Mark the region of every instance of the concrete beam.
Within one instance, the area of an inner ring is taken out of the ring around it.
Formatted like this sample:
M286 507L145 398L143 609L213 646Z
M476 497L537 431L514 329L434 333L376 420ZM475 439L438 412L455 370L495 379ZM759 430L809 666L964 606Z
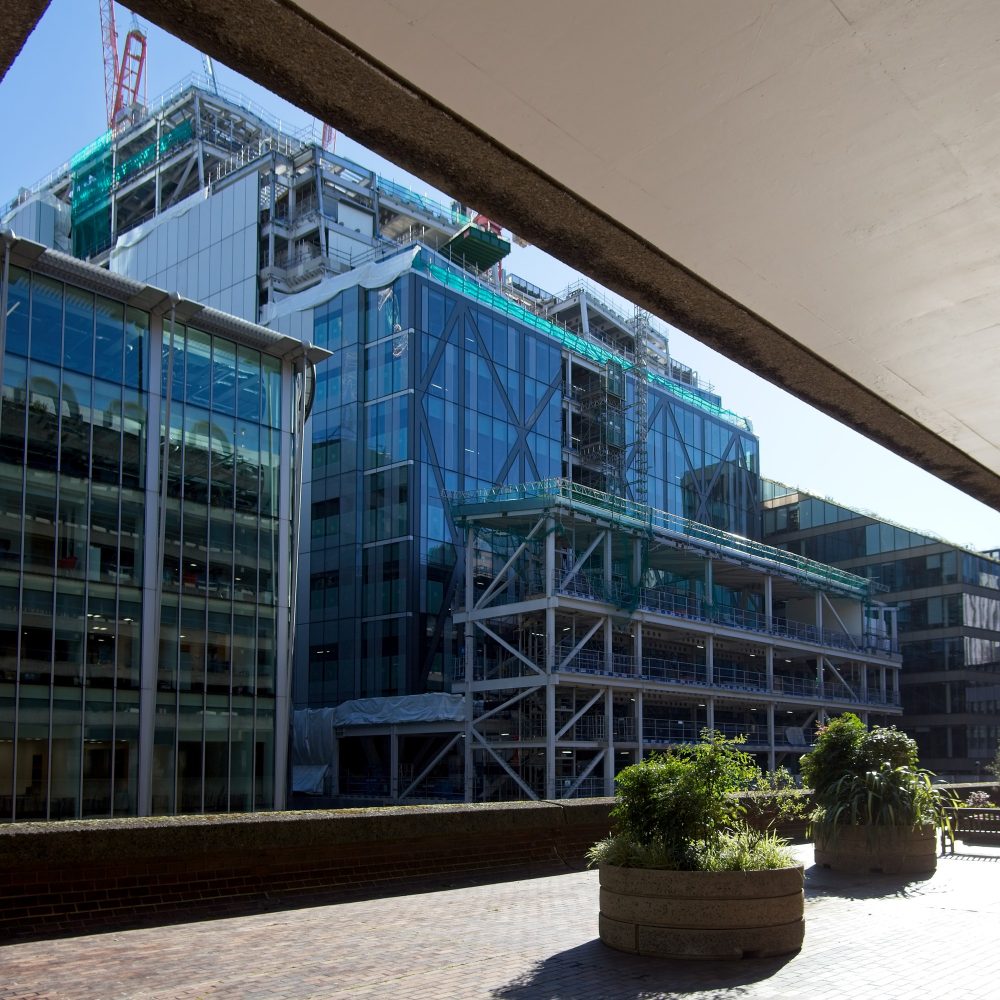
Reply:
M0 81L6 76L7 71L21 51L27 39L48 7L50 0L0 0L0 21L3 25L3 30L0 34Z
M465 203L471 203L544 250L800 398L990 505L1000 508L1000 476L805 347L570 190L410 83L288 0L131 0L130 8L213 57L217 58ZM7 29L0 53L4 73L47 4L0 0Z

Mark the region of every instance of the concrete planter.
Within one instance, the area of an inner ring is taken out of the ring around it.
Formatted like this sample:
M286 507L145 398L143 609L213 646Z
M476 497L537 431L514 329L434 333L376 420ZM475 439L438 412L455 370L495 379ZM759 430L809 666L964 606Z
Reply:
M801 866L767 871L729 872L684 872L628 868L600 865L600 906L599 929L601 940L612 948L642 955L673 958L732 959L775 956L800 950L804 933L803 870Z
M926 874L935 872L937 863L937 842L934 826L927 825L915 829L907 827L841 826L832 831L817 828L815 839L815 864L834 871L856 874Z

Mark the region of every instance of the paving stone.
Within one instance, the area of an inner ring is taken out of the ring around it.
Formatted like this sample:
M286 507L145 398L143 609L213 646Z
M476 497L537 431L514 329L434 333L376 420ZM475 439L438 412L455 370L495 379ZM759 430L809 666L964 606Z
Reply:
M1000 850L972 848L941 860L930 878L841 876L813 867L810 847L797 848L806 870L806 935L802 952L792 957L721 963L659 960L628 955L603 946L597 938L598 882L594 871L346 902L191 923L0 946L0 999L50 998L54 1000L218 998L297 1000L304 998L406 998L412 1000L649 1000L677 997L695 1000L841 1000L845 998L949 998L995 1000L1000 979Z

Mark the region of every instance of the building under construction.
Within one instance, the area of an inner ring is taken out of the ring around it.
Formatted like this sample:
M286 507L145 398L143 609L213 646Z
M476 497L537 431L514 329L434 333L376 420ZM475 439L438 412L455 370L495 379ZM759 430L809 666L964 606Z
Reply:
M5 227L331 352L317 367L316 398L307 424L293 690L298 787L331 800L560 797L610 792L616 770L652 749L695 739L704 726L743 736L766 763L793 762L808 744L815 719L850 708L882 718L900 711L894 615L874 601L867 581L759 543L759 444L747 419L726 409L713 389L670 355L666 332L648 317L582 282L554 295L502 268L511 246L497 225L463 206L429 199L326 150L316 136L290 131L261 110L205 81L188 81L120 124L7 207Z

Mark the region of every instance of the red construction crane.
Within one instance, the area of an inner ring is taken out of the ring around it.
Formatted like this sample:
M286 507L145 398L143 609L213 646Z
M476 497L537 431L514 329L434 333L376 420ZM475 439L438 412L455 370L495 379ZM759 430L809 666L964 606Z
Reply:
M103 48L106 110L108 128L114 128L123 109L129 108L138 101L143 79L147 40L137 23L128 31L120 61L118 57L118 39L113 0L98 0L101 24Z

